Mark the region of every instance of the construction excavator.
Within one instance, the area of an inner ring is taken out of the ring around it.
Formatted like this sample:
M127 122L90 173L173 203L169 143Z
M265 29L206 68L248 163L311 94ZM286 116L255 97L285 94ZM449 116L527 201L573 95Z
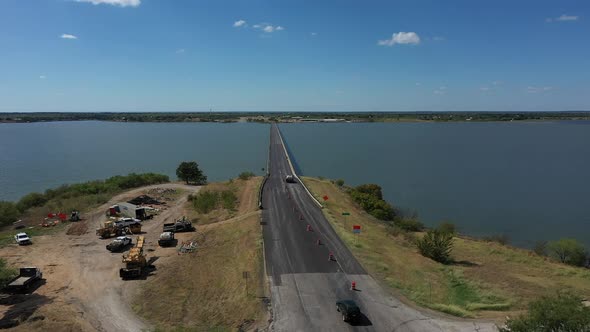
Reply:
M104 239L113 237L118 236L127 235L131 235L141 233L142 226L139 221L131 223L123 223L116 221L109 220L104 223L104 225L96 230L96 235Z
M125 265L125 267L121 268L119 272L120 276L123 280L141 277L144 271L148 264L147 263L146 257L143 253L144 239L145 241L143 234L137 238L136 245L130 249L129 253L125 254L122 261Z

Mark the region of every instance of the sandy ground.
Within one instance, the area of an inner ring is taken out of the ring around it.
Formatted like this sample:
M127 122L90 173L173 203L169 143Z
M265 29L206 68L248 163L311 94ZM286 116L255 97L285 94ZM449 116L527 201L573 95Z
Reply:
M34 237L34 245L21 247L13 244L0 249L0 256L15 266L36 266L41 268L46 282L30 295L21 295L0 301L0 322L5 322L16 318L25 321L13 330L92 331L139 331L151 328L149 324L137 317L128 303L144 280L121 281L117 270L122 266L121 253L111 253L104 248L111 240L99 239L95 234L95 229L106 220L104 213L109 205L137 196L152 188L172 188L185 190L177 200L168 203L168 207L153 219L144 222L142 230L146 239L145 253L156 269L151 273L157 273L158 261L161 256L177 255L173 248L158 248L157 241L163 223L172 221L184 215L183 207L189 194L197 192L200 187L171 183L139 188L117 196L91 213L83 215L83 219L77 227L88 230L83 235L68 235L65 231L58 234Z

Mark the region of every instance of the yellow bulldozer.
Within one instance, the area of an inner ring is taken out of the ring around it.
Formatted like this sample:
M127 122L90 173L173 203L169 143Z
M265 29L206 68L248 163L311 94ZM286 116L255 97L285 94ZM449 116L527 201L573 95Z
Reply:
M120 276L123 280L141 277L147 265L146 257L143 253L144 239L144 235L137 237L136 245L132 248L130 250L128 254L123 255L123 259L122 261L126 266L120 269Z
M117 236L127 235L131 235L141 233L142 226L141 223L123 224L119 223L109 220L104 223L104 225L96 230L96 235L102 238L109 238Z

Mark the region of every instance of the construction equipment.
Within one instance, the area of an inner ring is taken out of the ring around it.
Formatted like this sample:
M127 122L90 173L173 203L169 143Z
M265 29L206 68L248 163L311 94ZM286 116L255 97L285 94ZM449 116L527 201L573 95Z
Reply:
M79 211L72 211L70 216L69 221L74 222L79 221L81 220Z
M172 232L176 233L181 232L185 232L194 231L195 229L192 225L192 224L186 217L182 217L184 218L177 220L173 223L165 223L163 226L163 232Z
M116 236L137 234L141 232L142 227L141 223L137 220L137 222L133 221L117 221L109 220L104 223L104 225L96 230L96 235L102 238L110 238Z
M145 256L143 253L144 240L144 236L138 236L136 244L133 248L131 248L128 254L124 255L122 261L125 265L125 267L120 269L119 274L123 280L128 279L141 277L144 269L147 265L147 261Z

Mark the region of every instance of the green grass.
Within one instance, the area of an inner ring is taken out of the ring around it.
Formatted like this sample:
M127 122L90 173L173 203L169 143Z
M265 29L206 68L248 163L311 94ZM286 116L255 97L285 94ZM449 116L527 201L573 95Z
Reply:
M33 243L34 243L36 235L37 236L55 234L65 229L69 222L60 222L57 226L49 227L34 226L22 229L16 230L8 230L0 232L0 247L15 243L14 238L15 234L21 232L27 233L30 237Z
M526 250L503 245L495 242L488 242L462 237L455 237L452 255L453 260L467 264L443 265L420 255L414 243L415 238L421 237L423 233L410 233L388 226L374 218L357 206L344 190L327 180L304 178L304 181L316 198L327 195L331 198L324 203L324 214L338 234L369 273L390 287L397 290L414 302L423 306L461 317L480 317L501 319L525 309L528 303L543 295L554 293L559 290L568 290L590 299L590 270L560 264ZM362 225L362 232L356 239L351 230L353 224ZM343 211L350 212L350 216L342 216Z

